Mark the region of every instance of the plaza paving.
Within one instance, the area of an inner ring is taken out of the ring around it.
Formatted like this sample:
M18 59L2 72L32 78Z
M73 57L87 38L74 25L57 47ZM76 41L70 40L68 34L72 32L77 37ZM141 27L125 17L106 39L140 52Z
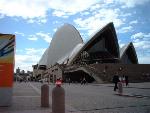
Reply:
M62 86L65 90L66 96L65 94L66 106L66 113L150 113L150 83L130 83L128 87L124 87L124 91L123 96L116 95L119 93L113 91L113 84L90 84L86 85L74 84L63 84ZM51 113L51 104L49 108L41 108L40 105L40 89L42 84L40 83L31 82L22 83L24 82L20 83L14 83L13 102L11 107L0 107L0 113ZM49 85L50 95L50 105L51 103L51 92L55 85L51 84Z

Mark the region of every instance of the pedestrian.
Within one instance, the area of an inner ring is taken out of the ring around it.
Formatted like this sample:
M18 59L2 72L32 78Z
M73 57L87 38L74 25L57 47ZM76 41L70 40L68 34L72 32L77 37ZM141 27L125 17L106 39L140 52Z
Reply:
M119 76L119 81L122 82L122 76Z
M86 80L84 76L83 81L84 86L86 84Z
M123 80L122 78L123 87L126 82L125 81L125 76L123 74Z
M128 76L126 74L125 79L126 86L128 86L129 80L128 81Z
M123 76L119 76L119 80L122 84L123 86L125 82L125 79L124 74Z
M120 80L119 79L118 73L116 73L113 77L113 83L115 83L114 90L115 92L116 90L117 88L118 90L118 86L117 85Z

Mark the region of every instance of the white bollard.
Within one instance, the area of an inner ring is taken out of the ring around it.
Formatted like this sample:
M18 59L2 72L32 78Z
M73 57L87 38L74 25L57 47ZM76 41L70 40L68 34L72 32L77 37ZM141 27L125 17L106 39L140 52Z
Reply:
M122 82L118 82L118 91L119 95L122 95L123 93L123 87Z

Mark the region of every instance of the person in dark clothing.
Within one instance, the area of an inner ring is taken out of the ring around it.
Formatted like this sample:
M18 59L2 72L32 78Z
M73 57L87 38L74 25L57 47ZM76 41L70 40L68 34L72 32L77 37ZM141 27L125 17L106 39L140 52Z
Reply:
M83 79L81 77L81 85L84 84L85 86L86 82L85 76Z
M84 76L83 81L84 86L86 84L86 80Z
M128 76L125 76L125 80L126 86L128 86L129 80L128 81Z
M117 88L118 90L118 86L117 85L119 81L119 77L117 73L116 75L114 75L113 79L113 83L115 83L114 90L115 92Z

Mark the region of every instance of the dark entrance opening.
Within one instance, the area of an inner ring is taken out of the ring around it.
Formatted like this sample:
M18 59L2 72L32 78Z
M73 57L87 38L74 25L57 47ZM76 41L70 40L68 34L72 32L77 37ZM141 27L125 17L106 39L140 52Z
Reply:
M74 83L81 83L81 81L85 76L86 81L89 83L91 83L95 81L95 79L88 74L81 70L77 71L71 72L68 73L65 73L65 80L69 79L70 77L70 81Z

